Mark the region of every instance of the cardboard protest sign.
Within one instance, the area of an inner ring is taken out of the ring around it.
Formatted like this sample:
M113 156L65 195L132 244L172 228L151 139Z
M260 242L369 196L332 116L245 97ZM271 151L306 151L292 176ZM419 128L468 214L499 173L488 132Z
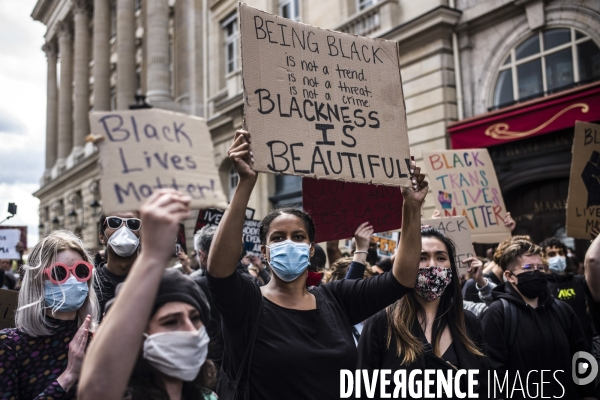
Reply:
M205 208L211 206L228 207L214 160L212 140L205 121L201 118L158 109L99 112L90 112L90 123L92 134L97 138L104 138L96 143L100 151L101 187L104 212L116 212L137 210L143 201L156 190L162 188L173 188L192 198L191 208Z
M315 242L320 242L343 239L352 237L360 224L368 221L373 225L375 232L383 232L401 228L402 221L402 209L403 199L400 188L320 179L303 178L303 207L312 217L315 224L316 233Z
M429 225L439 230L452 240L456 246L456 252L455 259L456 265L461 276L466 274L469 266L462 263L462 260L475 256L474 249L472 243L471 232L467 218L463 216L459 216L455 217L449 217L426 219L422 219L422 225Z
M507 212L492 161L486 148L485 149L455 150L423 151L423 158L436 204L436 208L445 216L465 216L468 221L474 243L495 243L500 242L510 237L510 229L504 225L504 218Z
M2 230L11 229L18 229L20 232L20 237L19 241L23 244L23 248L25 249L29 248L27 246L27 233L28 231L27 226L16 226L4 225L0 225L0 232L1 234Z
M6 229L4 230L0 230L0 259L21 259L21 255L16 249L17 244L19 243L21 235L21 231L17 229Z
M240 2L240 21L246 128L251 133L255 161L254 169L258 171L316 177L338 180L371 183L394 186L408 185L410 159L405 108L399 67L398 44L392 41L368 38L322 29L290 20L255 9Z
M15 327L15 312L17 308L18 304L18 292L12 290L0 289L0 329L13 328Z
M583 239L591 239L591 229L600 229L600 181L597 177L600 177L600 125L576 121L572 153L572 160L567 203L567 216L566 220L567 236Z
M391 257L395 253L398 244L399 234L398 232L389 231L385 232L376 233L371 237L377 244L377 255L380 257Z
M252 255L261 257L259 226L261 221L253 220L252 219L255 210L247 207L246 214L246 218L244 225L242 239L246 253ZM200 210L195 227L195 232L196 232L206 225L213 225L218 226L224 213L224 210L213 209Z

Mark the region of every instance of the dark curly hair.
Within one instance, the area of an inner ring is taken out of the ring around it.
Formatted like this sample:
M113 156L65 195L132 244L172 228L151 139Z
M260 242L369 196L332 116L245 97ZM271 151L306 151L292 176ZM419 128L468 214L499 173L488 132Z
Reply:
M315 234L315 226L311 216L307 213L305 211L290 207L285 207L272 210L261 222L259 231L261 244L265 246L267 236L270 226L274 219L284 214L289 214L293 215L297 217L303 221L307 230L310 242L314 242Z
M550 237L552 238L547 238L539 244L539 245L546 254L546 248L551 247L555 247L563 250L563 251L566 256L567 252L567 246L559 239L555 237Z

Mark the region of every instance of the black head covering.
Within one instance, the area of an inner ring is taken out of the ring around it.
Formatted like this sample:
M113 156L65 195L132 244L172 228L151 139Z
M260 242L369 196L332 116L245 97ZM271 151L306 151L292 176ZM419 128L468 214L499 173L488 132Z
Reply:
M197 283L190 277L175 269L166 269L160 284L151 315L153 315L160 307L169 302L183 302L191 305L199 311L203 323L208 324L210 317L210 307L205 295L202 291Z
M151 316L153 316L160 307L169 302L184 302L196 308L200 313L200 318L205 326L210 320L210 307L206 297L196 282L191 278L175 269L168 268L164 272L152 310ZM116 297L108 301L105 307L105 312L108 312L109 308L113 305ZM120 291L123 285L121 282L116 289L116 296Z

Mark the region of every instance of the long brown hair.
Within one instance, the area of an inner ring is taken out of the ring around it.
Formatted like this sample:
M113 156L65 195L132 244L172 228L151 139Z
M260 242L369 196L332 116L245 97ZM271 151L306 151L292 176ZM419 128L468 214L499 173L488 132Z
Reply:
M446 246L452 270L452 280L442 295L432 328L432 346L434 354L440 356L439 342L446 327L450 327L452 334L459 336L452 339L459 340L469 352L478 356L483 356L483 354L468 336L466 330L461 289L458 279L458 273L455 261L455 247L452 241L434 227L421 228L421 236L434 238L439 240ZM401 364L408 364L413 362L423 355L424 350L422 341L411 333L411 328L415 320L426 321L426 314L420 303L416 300L414 291L411 291L396 302L386 308L388 322L387 345L388 350L395 334L397 356L403 359Z

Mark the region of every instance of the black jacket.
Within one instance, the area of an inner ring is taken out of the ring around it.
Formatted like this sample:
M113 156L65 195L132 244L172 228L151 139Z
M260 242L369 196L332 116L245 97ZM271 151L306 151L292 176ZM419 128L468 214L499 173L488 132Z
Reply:
M508 281L492 290L494 301L482 318L483 333L492 370L496 373L501 382L508 370L508 381L511 388L517 379L517 373L524 387L527 385L528 372L533 371L529 376L529 395L515 390L510 398L532 398L543 382L543 395L553 397L567 399L576 399L594 395L593 383L585 386L578 386L573 383L571 369L572 356L578 351L590 351L580 324L574 312L568 307L563 307L568 314L569 326L563 327L552 305L555 300L550 294L549 288L538 299L538 307L533 308L526 303ZM503 303L499 299L505 299L516 306L517 314L517 329L514 343L510 347L504 332L505 319ZM541 370L552 372L546 372L542 375Z
M393 372L402 369L406 369L406 377L413 370L435 369L444 371L453 370L444 360L436 356L431 352L425 354L412 363L401 367L401 358L397 356L396 336L395 332L387 349L388 320L385 308L366 321L358 345L359 359L357 369L378 370L389 369ZM480 373L475 377L478 381L478 386L474 393L479 393L479 398L487 398L487 372L489 368L489 362L487 358L475 355L469 352L458 338L457 334L451 329L453 340L451 347L453 348L459 369L477 369ZM464 310L465 322L468 337L485 353L483 346L483 337L480 324L476 317L471 312ZM415 337L420 338L426 344L426 339L419 323L415 319L411 328L411 332ZM466 390L466 381L462 380L461 389ZM393 383L388 388L388 393L392 393L394 388ZM379 399L380 391L378 386L375 397Z
M592 337L592 332L591 319L588 313L588 300L586 294L586 288L587 284L583 275L577 275L570 273L564 275L548 274L548 286L552 295L555 299L560 300L570 305L578 318L583 329L588 343L591 343Z

